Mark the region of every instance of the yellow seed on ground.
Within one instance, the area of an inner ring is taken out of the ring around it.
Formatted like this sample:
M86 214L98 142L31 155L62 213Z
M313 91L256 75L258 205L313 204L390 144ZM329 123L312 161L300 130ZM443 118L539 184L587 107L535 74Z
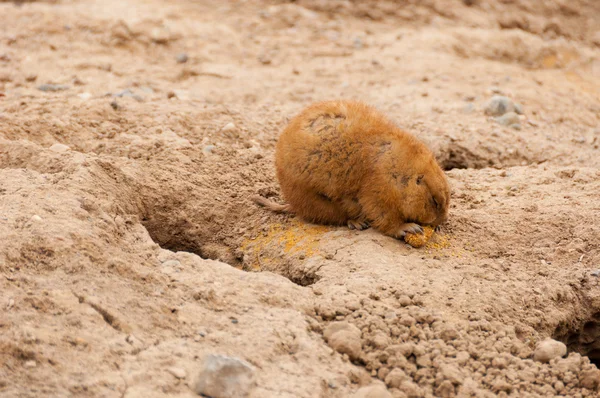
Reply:
M412 246L412 247L419 248L425 245L434 233L434 229L428 225L423 228L423 233L415 234L411 233L407 233L404 237L405 242Z

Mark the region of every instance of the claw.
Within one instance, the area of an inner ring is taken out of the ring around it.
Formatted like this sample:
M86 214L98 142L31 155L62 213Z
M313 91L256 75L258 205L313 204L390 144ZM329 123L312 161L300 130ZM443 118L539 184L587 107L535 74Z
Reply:
M362 230L367 228L371 225L366 221L352 220L348 220L347 223L349 229L354 230Z
M403 237L407 234L405 233L419 234L423 233L423 227L415 223L404 223L399 229L395 236L398 238L405 238Z

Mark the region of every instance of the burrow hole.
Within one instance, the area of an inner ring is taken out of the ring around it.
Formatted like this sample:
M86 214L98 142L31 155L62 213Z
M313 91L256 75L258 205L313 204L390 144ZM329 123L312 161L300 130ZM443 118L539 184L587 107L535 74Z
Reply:
M182 229L181 225L187 225L187 223L174 222L165 222L163 217L159 223L151 217L143 217L142 223L147 230L150 236L161 248L175 252L180 251L191 253L205 259L210 259L224 262L236 268L246 271L253 272L257 270L273 272L281 275L298 285L306 287L315 284L320 278L314 269L309 269L303 266L304 258L300 256L268 254L271 266L263 266L267 262L263 257L266 253L251 250L244 252L241 247L217 241L207 241L202 239L201 234L194 234L195 229L188 226Z
M589 358L590 362L600 369L600 312L597 312L588 319L580 323L574 328L564 324L558 326L554 334L554 339L561 341L567 345L568 352L576 352Z

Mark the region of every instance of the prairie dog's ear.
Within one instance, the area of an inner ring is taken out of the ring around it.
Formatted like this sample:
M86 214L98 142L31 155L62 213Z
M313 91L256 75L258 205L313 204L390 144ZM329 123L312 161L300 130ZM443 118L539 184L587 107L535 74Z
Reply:
M424 177L424 175L419 175L416 180L416 184L419 185L423 184L422 183L422 181Z

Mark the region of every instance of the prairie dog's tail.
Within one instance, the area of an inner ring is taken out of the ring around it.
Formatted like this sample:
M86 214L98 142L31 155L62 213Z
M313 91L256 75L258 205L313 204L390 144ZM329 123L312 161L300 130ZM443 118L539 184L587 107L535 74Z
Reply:
M270 200L259 195L253 195L249 198L257 204L277 213L286 213L291 212L290 205L288 204L283 205L270 201Z

